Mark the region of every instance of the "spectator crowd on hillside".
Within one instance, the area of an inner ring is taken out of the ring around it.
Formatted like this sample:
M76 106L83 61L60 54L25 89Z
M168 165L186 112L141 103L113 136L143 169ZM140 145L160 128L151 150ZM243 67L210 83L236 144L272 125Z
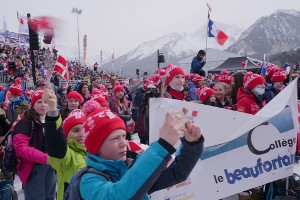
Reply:
M167 98L242 112L254 115L287 86L289 82L299 75L293 68L288 74L283 68L276 65L270 64L266 66L267 76L248 71L229 72L224 68L220 74L205 73L202 68L205 64L205 51L199 51L199 58L194 58L191 68L191 73L186 74L179 66L169 64L164 68L159 68L156 74L138 79L133 78L125 79L109 73L101 72L96 68L90 69L81 66L75 61L68 61L69 83L65 82L57 73L53 73L47 65L47 56L51 55L54 60L57 56L57 52L46 49L34 52L36 65L35 75L37 80L35 86L32 77L32 67L30 51L24 47L17 47L13 48L7 45L0 45L0 75L6 83L0 83L0 133L2 149L7 141L7 135L12 135L14 148L18 161L15 172L6 172L2 166L1 179L6 182L0 186L0 196L10 199L13 193L13 181L15 173L19 176L24 188L25 199L59 199L68 198L72 199L72 195L80 195L84 199L149 199L148 195L154 192L181 182L187 178L199 159L202 152L205 135L201 134L200 127L191 121L178 125L179 117L169 112L165 115L164 123L159 132L159 141L149 144L149 98ZM174 146L181 139L182 146L172 165L167 165L175 151ZM130 140L133 133L138 133L140 144ZM144 145L150 145L148 149L144 151ZM183 113L187 114L187 110L183 109ZM180 137L183 131L184 136Z

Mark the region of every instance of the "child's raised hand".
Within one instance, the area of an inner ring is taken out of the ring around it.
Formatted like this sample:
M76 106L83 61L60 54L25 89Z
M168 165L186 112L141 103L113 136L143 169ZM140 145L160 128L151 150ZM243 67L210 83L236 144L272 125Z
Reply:
M177 117L170 112L167 112L165 116L165 120L163 125L162 126L159 130L160 139L161 138L163 139L167 142L172 145L175 145L179 139L180 137L180 131L177 126L176 126L179 120Z
M44 89L43 100L48 104L49 108L49 111L55 111L57 108L57 98L55 94L52 90L50 85L48 84L45 85L43 91Z
M182 130L184 134L185 138L188 142L194 142L199 141L199 140L201 136L201 131L199 126L193 123L193 122L189 120L186 124L186 127Z

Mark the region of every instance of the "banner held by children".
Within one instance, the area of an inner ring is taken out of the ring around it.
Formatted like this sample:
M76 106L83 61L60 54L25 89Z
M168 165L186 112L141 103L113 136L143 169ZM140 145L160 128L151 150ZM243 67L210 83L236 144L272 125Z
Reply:
M188 179L184 182L164 190L157 192L151 196L155 199L177 199L181 198L192 199L219 199L289 176L293 174L294 160L297 138L298 125L296 79L281 92L259 112L255 115L251 115L229 110L177 100L157 98L158 99L150 99L150 143L158 138L158 129L162 123L161 119L164 117L165 113L171 109L177 111L185 107L189 110L188 117L198 124L205 139L205 148L196 166ZM175 146L179 147L179 143Z

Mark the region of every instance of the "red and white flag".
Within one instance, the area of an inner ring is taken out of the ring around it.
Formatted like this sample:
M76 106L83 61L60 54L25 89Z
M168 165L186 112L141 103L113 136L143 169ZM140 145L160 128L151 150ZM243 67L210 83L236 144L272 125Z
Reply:
M69 74L68 70L67 63L66 59L64 58L60 55L59 55L55 65L54 68L54 72L56 72L61 75L61 77L65 79L66 81L67 83L69 79Z
M17 12L17 18L19 22L19 32L23 33L27 33L27 34L29 33L28 26L28 21L26 16L21 14Z
M243 60L241 64L244 69L246 69L248 64L248 60L245 60L244 62Z

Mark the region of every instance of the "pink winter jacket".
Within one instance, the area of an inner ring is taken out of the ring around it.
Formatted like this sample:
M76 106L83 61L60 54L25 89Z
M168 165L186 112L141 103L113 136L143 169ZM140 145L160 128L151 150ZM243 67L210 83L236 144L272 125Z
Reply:
M34 165L34 163L44 164L48 163L47 162L48 157L47 154L33 147L29 147L29 142L30 138L27 136L21 133L20 134L16 133L13 139L14 141L14 147L16 154L20 159L20 160L17 167L17 173L23 185L26 185L28 179L31 173L31 171Z

